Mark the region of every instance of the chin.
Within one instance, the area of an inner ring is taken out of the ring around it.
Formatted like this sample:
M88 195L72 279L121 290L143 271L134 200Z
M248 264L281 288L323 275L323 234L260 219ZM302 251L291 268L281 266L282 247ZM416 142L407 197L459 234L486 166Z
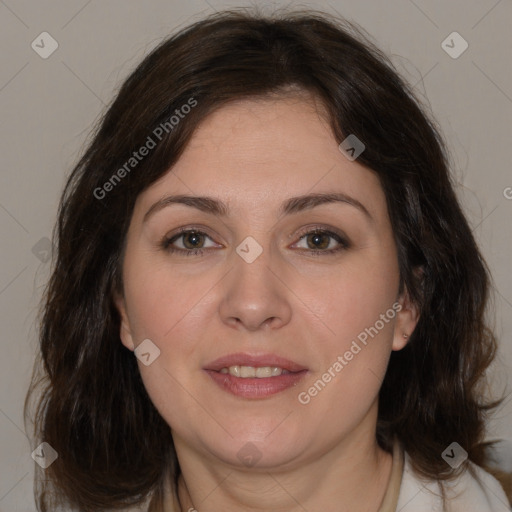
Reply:
M268 423L273 428L265 429L264 433L259 429L244 428L242 432L235 432L230 428L231 437L227 434L220 439L215 440L210 438L204 445L210 446L209 451L216 457L222 460L227 464L235 466L239 468L245 466L249 469L274 469L280 467L284 468L295 460L306 448L306 440L304 435L298 431L294 436L287 428L279 432L275 421Z

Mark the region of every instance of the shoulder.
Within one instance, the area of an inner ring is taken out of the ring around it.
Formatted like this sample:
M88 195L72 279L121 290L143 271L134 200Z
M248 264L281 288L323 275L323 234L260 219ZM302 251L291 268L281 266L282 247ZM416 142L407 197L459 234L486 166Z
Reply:
M478 466L470 462L470 470L465 471L452 481L443 483L446 497L446 512L510 512L511 508L507 498L501 486L495 478ZM427 480L417 475L412 469L409 455L404 453L404 468L398 503L396 510L402 512L443 512L441 485L435 480Z

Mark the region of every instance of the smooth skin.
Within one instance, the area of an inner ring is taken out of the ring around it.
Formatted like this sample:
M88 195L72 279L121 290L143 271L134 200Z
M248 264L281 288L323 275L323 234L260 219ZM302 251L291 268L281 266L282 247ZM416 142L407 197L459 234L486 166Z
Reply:
M200 124L182 156L169 172L139 195L132 215L123 263L124 295L115 299L122 318L120 335L123 345L132 351L147 338L160 349L160 356L147 367L139 361L140 373L151 400L170 427L182 473L178 489L184 512L193 506L201 512L244 511L320 512L377 511L387 488L393 457L379 448L376 437L378 394L392 350L401 350L417 324L418 312L406 293L400 295L397 253L384 193L376 174L356 161L349 161L341 152L317 100L306 95L296 95L240 100L219 108ZM298 385L262 399L247 399L232 395L216 385L203 368L217 358L234 352L273 353L304 365L309 371ZM402 309L306 406L298 401L299 392L307 391L350 347L359 334L371 326L398 301ZM278 208L289 198L306 194L340 192L362 203L372 218L348 202L331 202L282 216ZM175 194L206 196L224 202L228 211L223 217L183 204L169 204L145 216L156 202ZM245 261L235 250L250 235L264 250L251 264ZM236 455L251 442L262 456L251 468ZM348 247L328 234L307 234L316 228L341 234ZM178 228L197 229L207 235L180 234ZM202 254L189 254L195 247L204 249ZM168 246L184 251L169 253ZM173 240L165 249L165 239Z

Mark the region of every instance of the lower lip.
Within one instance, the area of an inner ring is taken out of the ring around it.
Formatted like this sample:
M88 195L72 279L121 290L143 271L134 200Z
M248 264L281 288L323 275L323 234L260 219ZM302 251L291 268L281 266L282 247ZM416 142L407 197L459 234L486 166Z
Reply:
M215 383L224 390L234 395L246 398L264 398L278 393L296 385L302 380L307 372L307 370L265 378L241 378L211 370L206 370Z

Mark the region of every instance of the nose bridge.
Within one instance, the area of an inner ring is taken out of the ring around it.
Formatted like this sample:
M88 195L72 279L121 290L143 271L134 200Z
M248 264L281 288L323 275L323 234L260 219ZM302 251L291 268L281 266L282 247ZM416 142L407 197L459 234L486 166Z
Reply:
M253 295L269 294L271 292L279 292L276 289L275 277L270 269L278 264L277 258L272 258L272 253L268 237L263 241L264 235L261 234L253 236L249 235L240 242L236 248L233 257L233 271L232 284L235 292L245 297L249 297ZM257 237L262 243L258 242Z
M253 330L268 322L275 326L283 325L289 321L291 315L291 311L287 289L277 277L279 263L279 259L270 248L269 237L265 238L265 245L260 244L256 238L256 236L247 236L236 248L233 255L232 268L224 284L225 288L220 307L220 313L224 322L242 324L248 329ZM261 235L260 240L265 236Z

